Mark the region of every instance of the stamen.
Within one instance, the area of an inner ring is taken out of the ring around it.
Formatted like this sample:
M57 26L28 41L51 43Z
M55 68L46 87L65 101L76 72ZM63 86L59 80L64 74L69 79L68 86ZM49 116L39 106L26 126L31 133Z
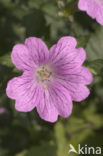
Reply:
M51 68L49 68L46 66L41 66L36 72L37 79L38 81L43 83L47 81L50 81L52 73L50 69Z

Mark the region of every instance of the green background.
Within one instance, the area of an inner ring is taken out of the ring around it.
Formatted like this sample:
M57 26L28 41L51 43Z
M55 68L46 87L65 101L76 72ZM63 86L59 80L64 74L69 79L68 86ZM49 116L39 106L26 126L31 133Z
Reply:
M10 0L0 0L0 108L3 107L6 109L6 113L0 114L0 156L70 156L74 156L77 154L68 153L70 143L77 149L77 145L80 144L83 146L86 144L94 147L99 146L103 148L103 81L103 27L99 25L96 21L91 19L87 14L78 10L77 5L78 0ZM63 36L67 36L74 36L78 41L78 47L85 47L87 54L87 59L84 66L87 66L93 74L94 79L93 83L89 86L91 93L89 97L85 100L83 102L77 103L74 102L74 106L72 115L66 119L59 117L59 120L55 123L49 123L42 120L37 114L36 109L29 113L21 113L16 111L14 107L15 101L11 100L6 96L5 91L7 84L8 80L16 76L21 75L21 72L17 70L11 61L10 56L13 45L17 43L23 43L26 37L33 36L39 37L43 39L46 43L49 48Z

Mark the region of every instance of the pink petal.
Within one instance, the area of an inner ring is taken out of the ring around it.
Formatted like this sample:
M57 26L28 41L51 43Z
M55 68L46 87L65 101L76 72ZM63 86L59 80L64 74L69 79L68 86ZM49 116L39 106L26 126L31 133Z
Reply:
M103 25L103 0L79 0L78 4L78 8L83 11L86 11L88 15L92 17L94 19L96 19L99 24Z
M77 68L76 70L71 71L71 73L67 73L63 74L62 71L60 74L56 74L55 77L58 81L63 80L67 83L71 82L74 83L78 84L76 83L81 84L89 84L93 81L93 77L91 73L88 68L84 67L79 67L81 68Z
M7 96L11 98L16 100L16 104L15 106L17 110L25 112L30 111L37 105L40 99L39 100L40 91L35 80L35 78L34 80L32 75L31 77L31 73L25 72L22 76L14 78L8 82L7 86L6 91Z
M75 101L79 102L85 99L89 96L90 92L88 88L82 84L69 83L68 85L68 89L72 98L73 101Z
M73 108L72 104L72 100L69 93L67 89L60 84L61 83L54 81L56 82L53 82L49 88L49 91L51 98L55 101L53 102L55 106L58 111L59 115L61 115L63 117L67 117L71 115L72 111L72 106Z
M58 112L55 106L54 105L53 99L51 97L48 91L48 90L44 91L43 90L42 96L40 102L37 106L37 111L42 119L43 119L49 122L56 122L56 121L58 118Z
M90 92L88 88L85 86L83 85L85 84L80 83L76 83L68 81L67 83L65 80L60 79L59 81L58 79L58 83L60 83L63 87L67 89L73 101L75 101L79 102L85 99L89 96Z
M88 0L84 0L83 2L83 0L79 0L78 4L78 8L81 10L86 10L88 7ZM83 5L83 3L84 3L84 4Z
M12 61L18 69L22 70L25 71L23 70L27 70L33 67L31 67L32 63L32 60L31 60L29 52L25 45L21 44L18 44L14 46L12 52L11 56L12 60Z
M43 64L47 63L49 55L49 52L47 47L44 42L40 39L35 37L30 37L26 39L25 44L29 51L31 56L32 56L33 60L35 63L40 65Z
M41 100L39 104L38 106L37 104L37 110L41 118L47 121L51 122L55 122L57 120L58 116L58 114L62 116L63 117L69 117L67 116L71 115L72 109L72 101L68 91L66 89L56 82L57 83L53 83L51 87L50 85L48 88L48 90L44 91L42 98L41 96Z
M83 48L74 49L72 45L70 50L70 47L68 47L68 43L66 47L65 42L64 43L64 49L63 46L59 46L61 45L57 43L57 45L54 45L50 50L50 55L49 62L51 63L49 63L51 67L55 70L56 73L71 73L72 70L74 70L82 65L86 58L86 53ZM76 45L76 44L77 43L73 44Z
M102 8L98 10L96 20L97 20L99 24L103 25L103 7ZM103 4L101 5L103 6Z
M70 37L62 37L57 43L57 44L51 47L50 52L50 58L48 58L52 61L54 61L55 58L55 61L60 59L61 58L66 55L66 56L71 53L73 52L71 52L73 48L74 49L76 47L77 43L75 39L76 38Z

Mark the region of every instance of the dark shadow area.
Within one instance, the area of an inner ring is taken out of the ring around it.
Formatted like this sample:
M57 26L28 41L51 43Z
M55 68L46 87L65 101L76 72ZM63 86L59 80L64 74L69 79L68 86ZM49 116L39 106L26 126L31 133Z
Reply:
M20 21L16 16L14 16L12 12L13 10L9 8L6 8L1 2L0 5L0 56L1 56L10 51L11 51L12 46L14 45L15 41L20 39L16 34L14 30L13 29L13 24L17 24L21 22Z
M49 37L50 32L49 31L49 27L46 23L46 20L45 19L42 11L36 9L32 9L31 11L30 9L30 12L26 14L23 18L21 22L24 27L26 28L26 37L32 36L41 37L43 38L45 35L45 39L48 40L50 36Z

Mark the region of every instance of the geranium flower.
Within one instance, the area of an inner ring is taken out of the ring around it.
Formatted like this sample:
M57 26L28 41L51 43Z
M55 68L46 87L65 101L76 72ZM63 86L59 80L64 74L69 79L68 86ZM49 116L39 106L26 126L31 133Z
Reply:
M78 8L83 11L86 11L89 16L94 19L96 19L99 24L103 25L103 0L79 0L78 4Z
M85 85L92 83L92 76L90 72L87 68L82 66L83 63L86 58L86 54L83 48L75 48L77 44L75 38L71 37L63 37L54 45L48 50L45 44L41 39L35 37L31 37L26 39L25 44L19 44L15 45L12 51L11 57L13 62L17 68L23 71L23 76L16 77L9 81L7 87L6 92L8 96L16 101L15 107L17 111L24 112L28 112L32 110L36 107L39 114L41 118L47 121L51 122L55 122L59 115L65 118L71 114L73 105L72 106L72 101L79 101L83 100L88 97L90 91Z

